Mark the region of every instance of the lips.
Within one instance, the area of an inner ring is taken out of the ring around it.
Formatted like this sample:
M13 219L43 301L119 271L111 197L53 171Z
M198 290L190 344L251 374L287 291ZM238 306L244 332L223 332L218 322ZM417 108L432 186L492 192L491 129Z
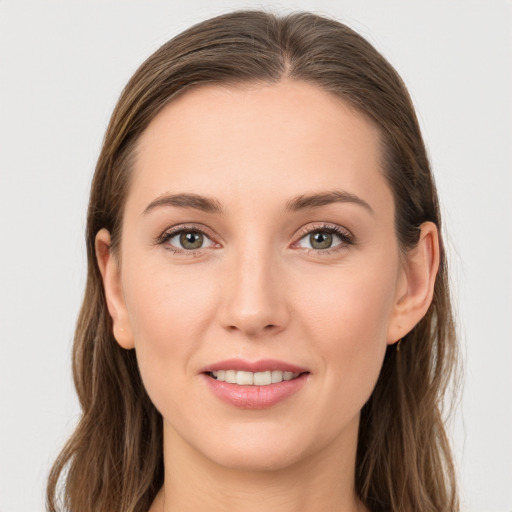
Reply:
M271 407L295 394L304 386L310 373L307 369L288 363L276 360L263 360L252 362L236 359L231 359L212 364L204 368L201 372L205 379L208 387L216 397L234 407L245 409L262 409Z

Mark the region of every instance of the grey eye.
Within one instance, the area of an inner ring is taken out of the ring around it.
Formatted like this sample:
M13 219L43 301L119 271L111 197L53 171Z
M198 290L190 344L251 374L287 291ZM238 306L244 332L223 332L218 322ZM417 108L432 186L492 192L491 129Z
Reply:
M182 248L186 250L195 250L210 246L212 244L211 240L202 233L198 231L188 230L181 230L168 239L168 243L175 247ZM207 242L209 242L208 245L202 246Z
M333 242L333 237L332 233L324 232L315 232L309 235L309 240L310 244L313 249L326 249L331 247Z
M344 235L340 234L329 228L318 229L307 234L300 240L298 245L303 248L320 251L334 248L341 245L349 243L349 241L344 239Z
M203 242L203 235L199 233L195 232L182 232L180 235L180 242L182 246L187 249L196 249L200 248Z

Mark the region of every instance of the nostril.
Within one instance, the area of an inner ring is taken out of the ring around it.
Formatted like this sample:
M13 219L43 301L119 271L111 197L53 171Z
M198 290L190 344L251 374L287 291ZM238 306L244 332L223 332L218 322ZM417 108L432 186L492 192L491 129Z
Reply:
M240 331L251 337L261 335L262 332L268 333L279 330L279 328L276 324L269 324L259 328L257 325L242 325L242 323L239 325L230 325L226 327L230 331Z

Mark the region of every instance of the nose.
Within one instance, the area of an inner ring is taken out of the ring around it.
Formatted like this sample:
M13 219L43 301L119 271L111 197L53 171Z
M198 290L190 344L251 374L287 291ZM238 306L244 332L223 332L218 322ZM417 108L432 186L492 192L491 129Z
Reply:
M219 307L219 317L224 328L253 338L264 337L274 335L286 328L290 317L289 309L285 299L286 295L282 270L268 250L251 251L247 250L242 253L238 253L231 262L223 280L221 303Z

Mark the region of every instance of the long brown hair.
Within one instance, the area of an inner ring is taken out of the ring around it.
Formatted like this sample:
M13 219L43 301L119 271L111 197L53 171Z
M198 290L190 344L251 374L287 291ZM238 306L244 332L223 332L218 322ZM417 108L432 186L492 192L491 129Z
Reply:
M130 183L132 160L137 140L154 117L173 97L199 84L238 84L246 82L276 83L284 78L311 83L343 99L372 120L380 128L385 175L394 194L396 234L403 251L417 244L420 223L431 220L441 229L437 193L414 109L404 84L392 66L367 41L345 25L330 19L308 13L295 13L280 17L262 11L242 11L222 15L195 25L167 43L146 60L127 84L110 120L92 184L87 223L88 274L84 299L76 329L73 351L73 377L83 413L76 429L51 469L47 490L47 510L79 512L147 512L163 481L162 419L146 393L139 374L134 350L125 351L115 342L95 255L95 236L102 227L111 231L113 251L118 248L124 203ZM356 464L356 490L363 503L372 511L421 512L455 512L458 508L453 462L443 424L441 403L456 360L456 346L444 248L441 240L441 262L435 285L433 301L426 315L402 341L400 351L391 345L387 350L383 367L373 394L362 410Z

